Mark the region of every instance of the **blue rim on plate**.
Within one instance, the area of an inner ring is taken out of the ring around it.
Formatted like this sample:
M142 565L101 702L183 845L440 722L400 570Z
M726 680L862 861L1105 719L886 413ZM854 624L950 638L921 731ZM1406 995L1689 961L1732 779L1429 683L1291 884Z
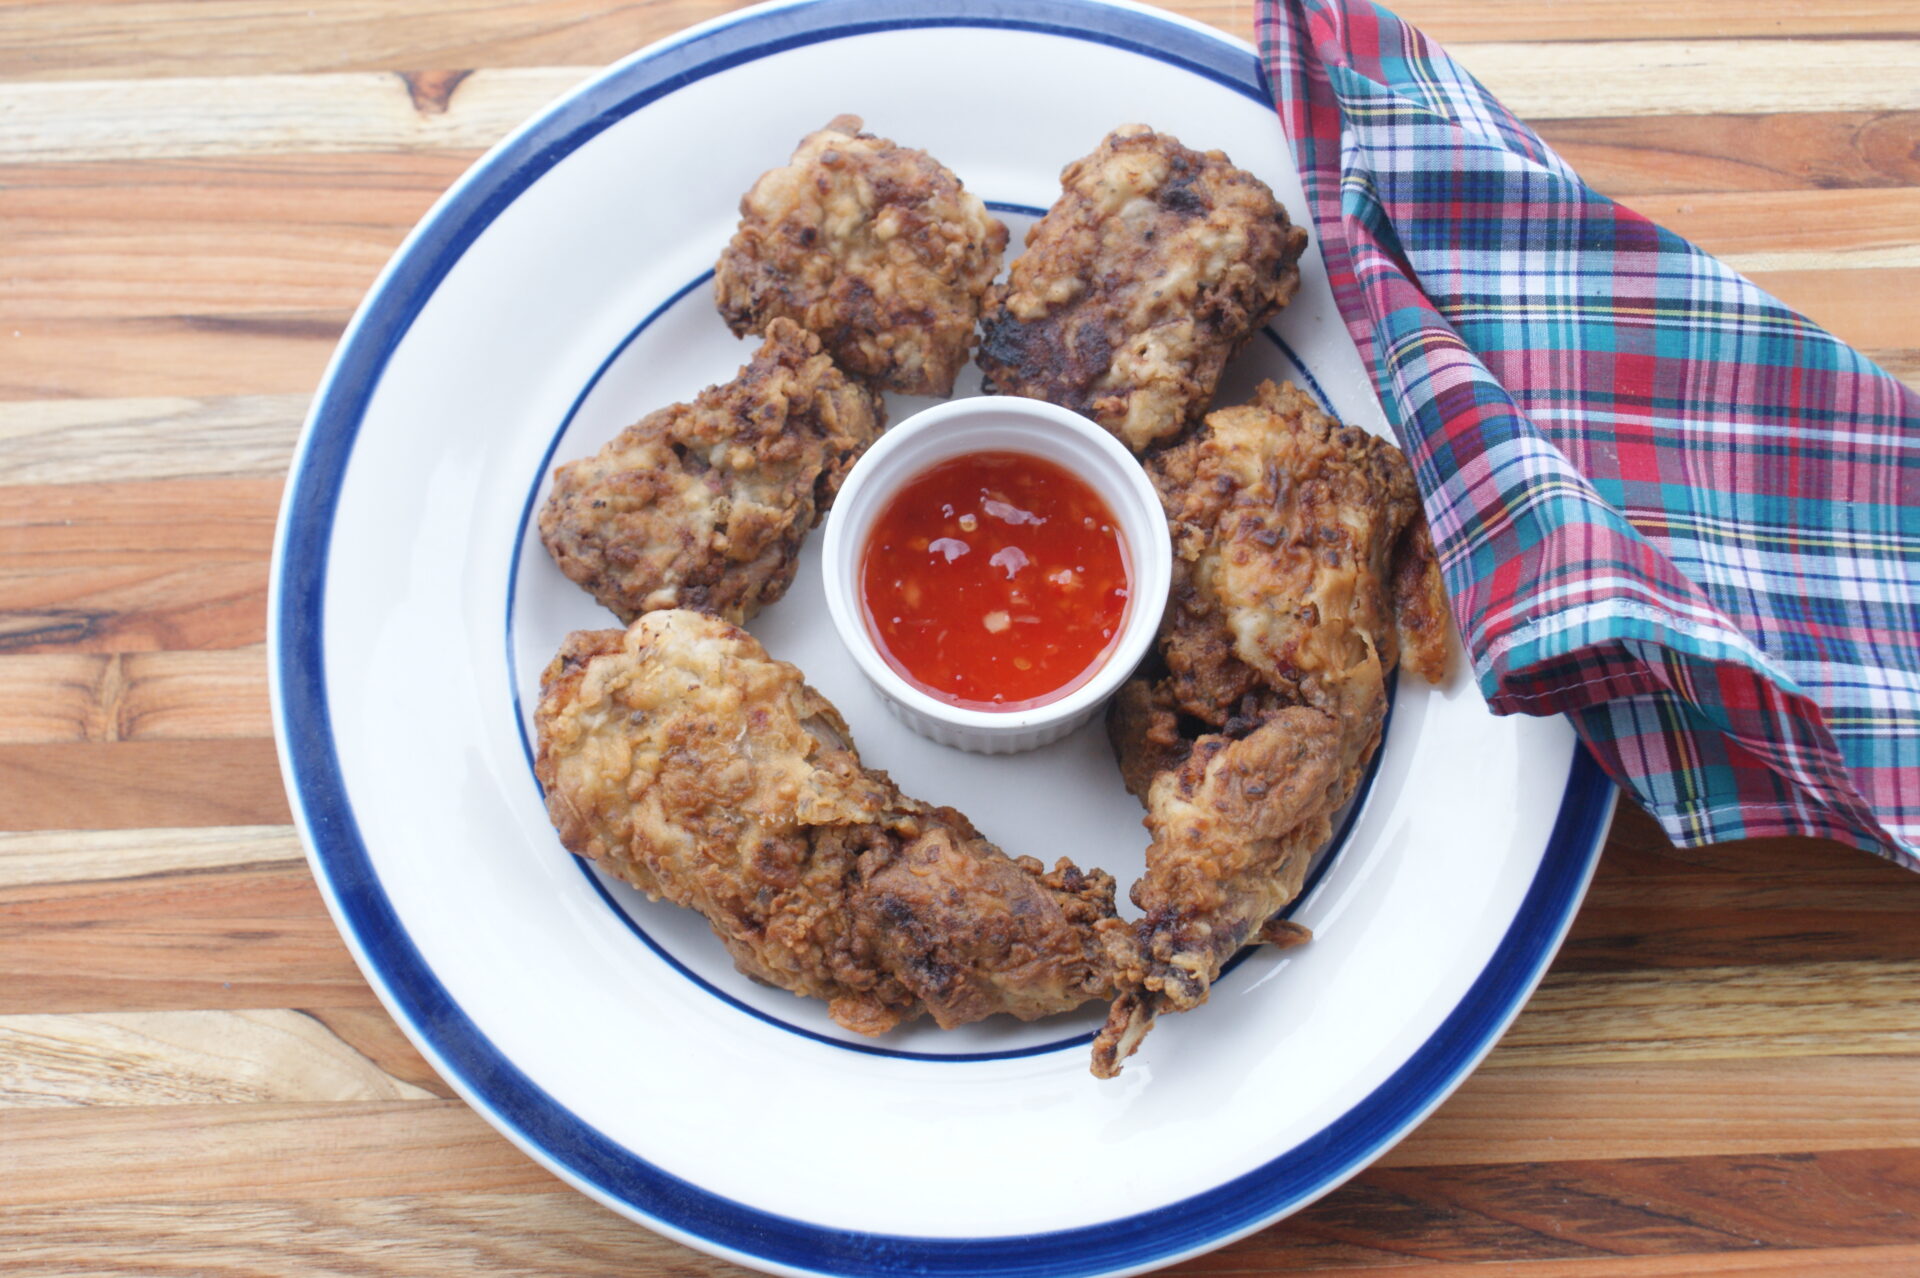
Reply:
M350 325L316 398L296 459L278 532L269 616L275 726L284 768L317 876L339 924L385 1002L444 1076L496 1126L583 1191L668 1235L748 1264L790 1272L844 1275L1101 1275L1148 1268L1230 1240L1320 1196L1359 1170L1436 1106L1488 1050L1528 996L1562 938L1591 872L1613 803L1613 789L1584 750L1576 747L1553 832L1515 920L1465 997L1407 1062L1369 1095L1310 1139L1262 1166L1188 1199L1120 1219L1055 1232L965 1239L887 1235L830 1228L758 1210L672 1176L641 1159L568 1111L502 1054L453 999L415 947L373 869L346 791L329 719L323 649L326 570L338 494L365 410L393 352L441 280L484 229L533 182L583 143L648 103L718 71L806 44L883 31L932 27L1007 28L1105 44L1175 65L1265 103L1258 60L1243 46L1166 15L1094 0L933 0L903 17L889 0L813 0L724 19L632 57L561 101L495 149L451 190L397 254Z

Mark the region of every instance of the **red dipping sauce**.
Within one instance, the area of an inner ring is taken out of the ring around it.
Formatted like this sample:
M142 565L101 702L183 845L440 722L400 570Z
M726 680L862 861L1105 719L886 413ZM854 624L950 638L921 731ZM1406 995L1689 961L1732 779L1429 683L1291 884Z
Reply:
M1091 486L1060 464L1030 454L989 450L940 462L904 483L876 516L858 572L866 621L883 657L909 684L949 704L970 709L1017 711L1056 701L1091 679L1120 638L1130 598L1130 559L1116 517Z

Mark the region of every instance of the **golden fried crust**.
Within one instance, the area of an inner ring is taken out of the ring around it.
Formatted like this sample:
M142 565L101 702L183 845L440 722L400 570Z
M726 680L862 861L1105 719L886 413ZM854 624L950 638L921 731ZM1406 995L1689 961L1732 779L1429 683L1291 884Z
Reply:
M989 391L1044 399L1091 416L1139 453L1197 423L1210 402L1227 359L1292 298L1300 282L1297 262L1308 241L1265 185L1217 152L1199 153L1137 124L1116 130L1092 153L1064 169L1061 198L1028 235L1026 251L987 296L979 360Z
M1262 383L1253 403L1212 413L1204 432L1149 463L1152 469L1181 477L1179 484L1161 482L1189 597L1180 601L1183 613L1207 623L1176 627L1167 644L1170 667L1220 665L1213 653L1221 643L1266 686L1335 713L1332 685L1372 660L1384 674L1398 659L1392 555L1421 508L1411 472L1393 444L1327 416L1297 386Z
M1145 983L1176 1010L1198 1004L1221 965L1298 892L1312 852L1327 839L1331 817L1351 791L1351 778L1343 774L1340 724L1314 709L1294 705L1278 711L1242 739L1204 735L1179 768L1157 775L1150 791L1147 825L1161 854L1132 894L1145 915L1145 951L1157 971Z
M1025 1018L1047 1015L1111 994L1111 982L1094 924L1114 916L1112 878L1061 862L1051 874L1032 859L1010 860L956 812L907 799L883 773L862 767L840 715L789 664L772 660L749 634L716 618L683 610L646 613L631 628L570 635L543 676L536 768L561 843L655 897L700 911L727 947L740 971L764 983L826 1000L834 1020L860 1033L878 1033L926 1011L945 1027L1004 1011Z
M946 396L969 355L983 292L998 272L1008 231L952 173L927 154L863 132L861 118L845 114L802 140L788 165L766 172L741 200L741 222L716 267L716 299L723 318L737 335L759 331L775 317L787 317L820 336L840 366L890 391Z
M848 734L837 714L789 665L770 661L745 632L700 614L674 610L647 614L626 631L581 632L569 637L543 678L535 769L563 844L655 897L700 911L746 973L768 983L870 1006L872 1016L904 1015L911 997L872 972L837 901L844 869L860 851L838 844L816 857L809 827L859 827L876 821L891 799L888 786L869 777L843 742Z
M1011 859L983 838L956 811L938 808L916 821L920 831L890 852L869 852L850 900L862 934L870 938L880 963L916 996L944 1029L1004 1012L1030 1021L1110 992L1111 985L1091 926L1113 915L1113 879L1103 871L1084 873L1063 859L1050 875L1032 858ZM1041 918L1057 920L1052 926L1033 926Z
M1166 675L1141 691L1129 690L1109 718L1109 730L1135 793L1147 771L1148 871L1131 891L1142 920L1098 925L1120 991L1094 1049L1094 1073L1110 1077L1162 1011L1183 1011L1203 1001L1226 960L1251 941L1299 944L1302 930L1272 917L1297 895L1311 858L1330 836L1332 818L1351 797L1378 745L1386 710L1386 686L1406 633L1409 665L1432 679L1444 671L1446 610L1410 469L1392 444L1329 418L1295 387L1265 383L1251 404L1212 413L1199 433L1147 460L1174 532L1177 584L1159 642Z
M1447 665L1450 609L1429 528L1424 520L1416 518L1409 524L1395 552L1393 568L1393 594L1402 663L1429 682L1438 683L1444 679Z
M543 542L563 572L626 622L653 608L691 607L741 622L781 597L792 581L802 541L832 501L845 475L883 427L886 413L878 395L841 374L813 336L784 319L769 324L765 340L734 381L702 391L693 403L663 408L629 427L596 454L561 466L538 522Z
M1145 805L1154 776L1179 766L1194 744L1181 735L1177 710L1169 693L1169 681L1134 678L1124 684L1107 706L1106 725L1125 788Z
M1205 1001L1226 960L1245 944L1265 940L1291 945L1306 939L1306 929L1271 916L1297 896L1314 852L1328 840L1333 816L1352 793L1341 723L1310 707L1292 706L1274 712L1244 737L1202 735L1178 767L1155 776L1148 797L1146 823L1152 835L1147 874L1133 887L1132 898L1145 913L1138 922L1097 924L1119 992L1093 1048L1092 1073L1112 1078L1162 1011L1186 1011Z

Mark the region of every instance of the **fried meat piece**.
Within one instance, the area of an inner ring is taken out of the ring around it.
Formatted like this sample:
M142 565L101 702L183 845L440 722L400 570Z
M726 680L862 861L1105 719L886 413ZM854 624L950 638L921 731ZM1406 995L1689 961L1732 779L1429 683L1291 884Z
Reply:
M1386 680L1399 660L1431 680L1445 673L1445 600L1411 472L1393 445L1324 415L1298 388L1265 383L1249 405L1212 413L1198 434L1148 460L1174 533L1177 584L1159 640L1161 673L1123 689L1108 720L1129 788L1145 802L1151 837L1146 874L1131 892L1142 920L1099 924L1120 991L1094 1049L1094 1073L1111 1077L1161 1012L1186 1010L1203 1002L1226 960L1249 942L1300 943L1305 930L1272 916L1297 896L1312 856L1330 837L1332 819L1352 796L1379 743L1386 710Z
M1179 767L1192 749L1193 740L1183 734L1179 715L1172 703L1167 682L1162 678L1135 677L1124 683L1107 706L1107 727L1126 790L1146 805L1154 777Z
M1100 920L1114 918L1114 881L1102 870L1083 872L1064 858L1049 872L1034 857L1009 858L952 808L931 808L902 798L887 819L895 834L892 845L869 854L857 868L858 880L849 895L860 935L868 940L879 967L894 975L945 1029L1005 1011L1024 1021L1041 1018L1111 994L1104 951L1093 929Z
M886 390L918 395L948 395L972 345L983 292L999 270L1007 239L1006 227L947 169L927 154L863 132L861 118L844 114L803 139L787 165L765 173L741 200L741 224L716 265L716 296L721 315L737 335L758 331L777 316L790 319L819 335L840 366Z
M1297 386L1262 383L1252 403L1212 413L1202 433L1152 459L1148 466L1167 510L1175 542L1176 582L1163 648L1182 710L1217 725L1226 710L1255 687L1266 687L1334 714L1340 709L1337 687L1370 661L1389 671L1400 658L1395 593L1424 594L1427 579L1445 611L1412 472L1394 444L1327 416ZM1440 651L1418 663L1430 671L1444 663L1444 626L1426 626L1419 641ZM1396 563L1411 557L1414 579L1397 590Z
M1178 435L1205 413L1227 359L1292 298L1300 282L1297 262L1308 241L1262 181L1235 167L1218 151L1199 153L1138 124L1115 130L1094 152L1064 169L1061 198L1027 236L1026 252L1012 264L1008 279L988 292L979 357L988 391L1048 400L1094 418L1137 452Z
M1329 839L1332 817L1347 800L1358 774L1348 766L1340 722L1307 706L1289 706L1276 711L1242 738L1210 733L1196 740L1178 767L1156 774L1145 797L1150 843L1147 874L1132 890L1133 902L1146 913L1137 924L1103 924L1119 993L1093 1048L1093 1073L1113 1077L1162 1011L1186 1011L1203 1002L1226 961L1243 946L1261 939L1288 946L1309 939L1305 929L1273 916L1298 894L1314 852Z
M1401 661L1426 681L1437 684L1446 676L1447 644L1451 613L1429 528L1423 517L1412 520L1394 557L1393 594Z
M908 799L884 773L862 767L839 713L789 664L773 660L749 634L719 619L685 610L649 612L628 629L571 634L543 676L536 768L561 843L649 894L701 912L743 972L756 980L826 1001L836 1023L872 1035L926 1012L944 1029L1004 1011L1029 1020L1111 995L1111 981L1095 924L1114 917L1112 878L1099 870L1083 873L1063 858L1050 873L1034 858L1008 858L957 812Z
M627 622L654 608L690 607L741 622L783 595L793 579L801 543L832 501L847 472L883 428L886 413L877 393L841 374L815 337L786 320L774 320L758 350L734 381L702 391L693 403L668 406L630 426L593 456L561 465L538 521L541 538L562 572Z

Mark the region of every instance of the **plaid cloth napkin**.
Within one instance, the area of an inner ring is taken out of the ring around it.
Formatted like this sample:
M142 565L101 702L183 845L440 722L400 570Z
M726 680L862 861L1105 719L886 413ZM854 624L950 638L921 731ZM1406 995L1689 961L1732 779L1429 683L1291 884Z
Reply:
M1359 0L1258 0L1263 63L1301 170L1335 297L1419 478L1460 631L1485 697L1497 712L1566 713L1597 760L1683 845L1758 835L1809 834L1849 841L1920 870L1920 396L1701 250L1598 194L1438 46L1386 11Z

